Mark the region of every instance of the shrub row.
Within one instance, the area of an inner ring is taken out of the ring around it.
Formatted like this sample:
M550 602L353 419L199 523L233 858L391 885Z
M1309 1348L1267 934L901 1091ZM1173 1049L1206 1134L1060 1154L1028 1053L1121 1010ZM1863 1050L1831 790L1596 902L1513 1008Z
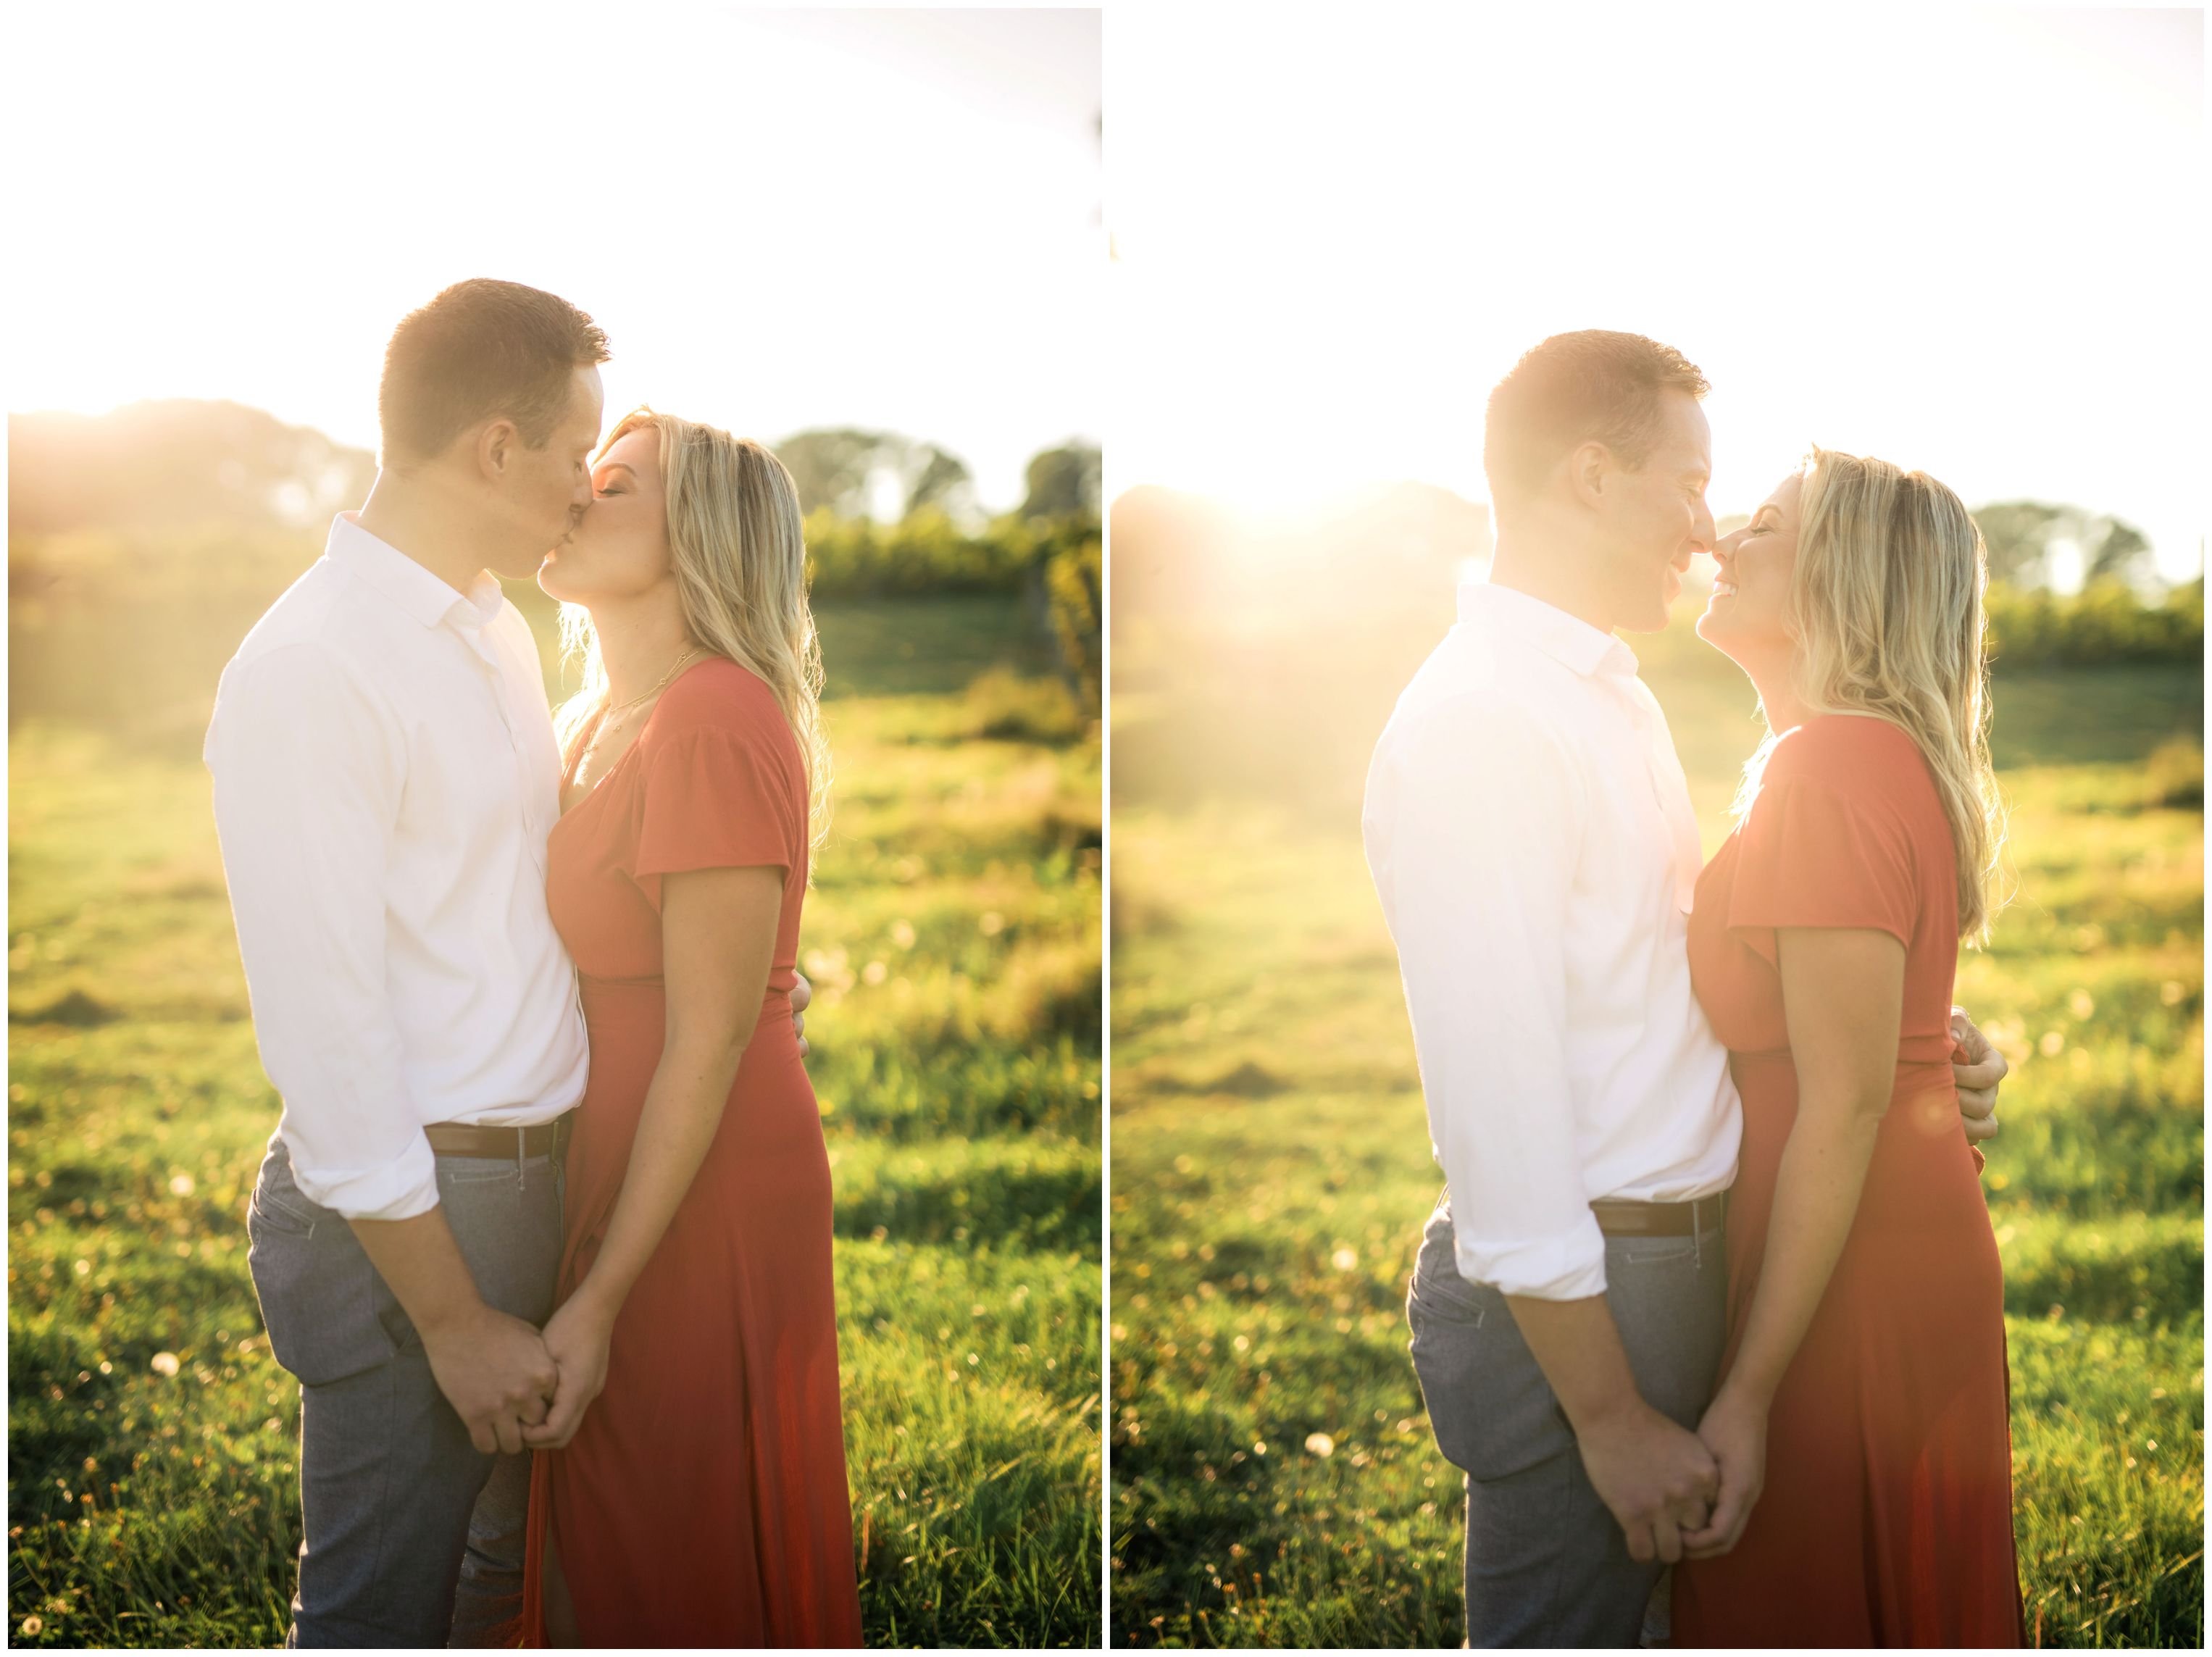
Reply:
M112 603L155 598L268 602L307 568L323 549L321 531L210 529L166 532L95 530L9 538L10 592L15 602L98 609ZM934 508L924 508L894 524L839 518L823 508L811 514L805 525L811 591L817 598L876 598L953 592L1018 592L1042 580L1054 561L1072 557L1097 566L1101 528L1095 514L1029 519L1006 513L971 533Z
M806 535L811 592L818 598L875 598L939 592L1018 592L1057 555L1100 537L1096 518L1023 519L1012 513L992 520L978 531L968 532L941 512L927 507L893 524L839 517L819 508L806 519Z
M1992 584L1987 599L1992 661L1996 671L2055 665L2097 666L2151 662L2200 661L2203 647L2203 582L2202 578L2170 593L2163 602L2151 604L2119 580L2099 580L2073 596Z

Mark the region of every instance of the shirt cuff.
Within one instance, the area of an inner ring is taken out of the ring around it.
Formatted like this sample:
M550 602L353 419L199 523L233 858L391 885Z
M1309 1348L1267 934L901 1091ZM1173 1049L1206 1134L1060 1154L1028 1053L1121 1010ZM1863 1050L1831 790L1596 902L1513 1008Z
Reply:
M1461 1276L1470 1282L1491 1285L1504 1293L1552 1301L1569 1301L1592 1297L1606 1293L1605 1241L1594 1214L1585 1214L1583 1223L1565 1236L1524 1241L1496 1241L1471 1238L1455 1223L1455 1260Z
M415 1217L439 1205L435 1158L425 1135L418 1127L407 1148L392 1162L368 1169L347 1169L311 1166L302 1161L302 1148L293 1136L285 1136L286 1147L292 1156L294 1181L307 1198L350 1220L395 1221Z

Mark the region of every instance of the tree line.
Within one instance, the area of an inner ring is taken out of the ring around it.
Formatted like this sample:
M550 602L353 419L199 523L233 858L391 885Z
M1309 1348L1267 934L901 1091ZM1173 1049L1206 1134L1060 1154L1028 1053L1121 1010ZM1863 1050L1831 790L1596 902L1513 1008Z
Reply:
M137 404L101 416L47 413L9 416L11 685L20 707L44 703L41 683L104 640L161 638L164 657L183 652L195 682L220 665L251 621L319 556L330 516L363 501L376 472L373 456L242 404L175 400ZM832 428L796 434L772 446L793 475L805 511L811 589L819 600L901 599L945 593L998 593L1019 598L1073 690L1095 715L1098 704L1103 573L1099 449L1075 440L1042 451L1029 462L1021 504L992 517L979 509L966 464L939 446L892 433Z

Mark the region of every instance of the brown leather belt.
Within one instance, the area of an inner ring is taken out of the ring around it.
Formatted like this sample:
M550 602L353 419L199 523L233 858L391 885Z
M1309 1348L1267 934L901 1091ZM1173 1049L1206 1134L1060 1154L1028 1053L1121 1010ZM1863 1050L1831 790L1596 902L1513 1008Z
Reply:
M1729 1192L1688 1202L1660 1203L1606 1199L1594 1201L1589 1205L1603 1234L1611 1236L1660 1236L1692 1235L1719 1225L1725 1218Z
M499 1159L530 1158L559 1154L568 1144L574 1112L567 1113L550 1122L524 1126L495 1126L447 1123L430 1125L424 1130L434 1153L453 1156Z

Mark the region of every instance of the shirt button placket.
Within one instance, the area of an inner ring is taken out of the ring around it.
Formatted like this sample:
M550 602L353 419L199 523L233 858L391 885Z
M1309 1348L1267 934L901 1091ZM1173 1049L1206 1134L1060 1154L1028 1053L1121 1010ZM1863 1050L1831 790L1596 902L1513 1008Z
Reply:
M1671 747L1656 699L1640 677L1632 674L1623 678L1620 692L1630 706L1637 731L1645 776L1668 832L1678 907L1687 908L1682 899L1692 889L1700 863L1693 818L1689 823L1686 841L1681 815L1686 780L1669 774Z
M542 878L546 875L543 848L544 837L535 808L526 754L517 731L514 717L507 693L507 677L489 634L489 624L464 630L471 649L488 682L493 702L508 743L519 799L523 811L529 853Z

